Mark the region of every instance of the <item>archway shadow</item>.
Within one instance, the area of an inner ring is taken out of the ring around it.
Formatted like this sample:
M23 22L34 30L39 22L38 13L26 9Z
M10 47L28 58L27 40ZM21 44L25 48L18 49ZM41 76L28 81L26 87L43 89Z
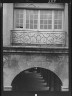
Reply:
M47 69L39 67L32 67L34 68L30 68L23 71L18 74L13 80L11 84L12 86L12 91L61 91L62 82L58 76L53 72Z

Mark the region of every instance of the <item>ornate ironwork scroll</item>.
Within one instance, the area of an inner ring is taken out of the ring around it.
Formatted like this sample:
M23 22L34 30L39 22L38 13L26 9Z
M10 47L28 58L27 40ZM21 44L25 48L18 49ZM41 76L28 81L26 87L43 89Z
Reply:
M11 38L12 36L11 40L12 38L12 43L15 44L21 43L22 44L50 44L54 45L57 44L61 44L65 45L65 36L66 38L65 34L66 36L65 32L31 32L17 31L10 31L12 32L11 36L12 34Z

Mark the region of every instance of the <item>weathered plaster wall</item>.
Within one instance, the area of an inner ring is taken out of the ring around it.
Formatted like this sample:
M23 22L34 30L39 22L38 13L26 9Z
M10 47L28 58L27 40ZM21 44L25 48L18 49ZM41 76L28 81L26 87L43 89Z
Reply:
M4 84L3 82L4 86L10 86L12 81L17 74L24 70L28 68L35 67L41 67L46 68L53 71L54 72L59 76L63 83L63 87L64 86L68 88L68 78L69 80L68 75L68 55L66 54L25 54L21 55L4 55L3 62L4 60L3 72L3 76Z

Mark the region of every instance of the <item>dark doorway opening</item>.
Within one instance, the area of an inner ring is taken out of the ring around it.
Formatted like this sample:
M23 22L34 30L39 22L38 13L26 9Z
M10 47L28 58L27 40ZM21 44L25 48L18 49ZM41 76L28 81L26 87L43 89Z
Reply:
M34 68L30 68L23 71L18 74L13 80L11 86L12 84L12 91L61 91L62 82L58 76L53 72L47 69L39 67L32 67Z

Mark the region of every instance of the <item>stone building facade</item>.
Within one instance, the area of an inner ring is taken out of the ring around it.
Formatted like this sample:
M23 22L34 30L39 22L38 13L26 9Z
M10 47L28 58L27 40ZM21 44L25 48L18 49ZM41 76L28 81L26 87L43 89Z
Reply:
M3 3L3 84L4 90L8 90L11 88L11 84L16 75L20 73L22 71L29 68L34 67L40 67L48 69L54 72L61 80L63 84L62 88L63 92L65 90L69 90L69 65L68 46L68 39L69 35L68 26L68 4L66 3ZM47 21L48 19L48 23Z

